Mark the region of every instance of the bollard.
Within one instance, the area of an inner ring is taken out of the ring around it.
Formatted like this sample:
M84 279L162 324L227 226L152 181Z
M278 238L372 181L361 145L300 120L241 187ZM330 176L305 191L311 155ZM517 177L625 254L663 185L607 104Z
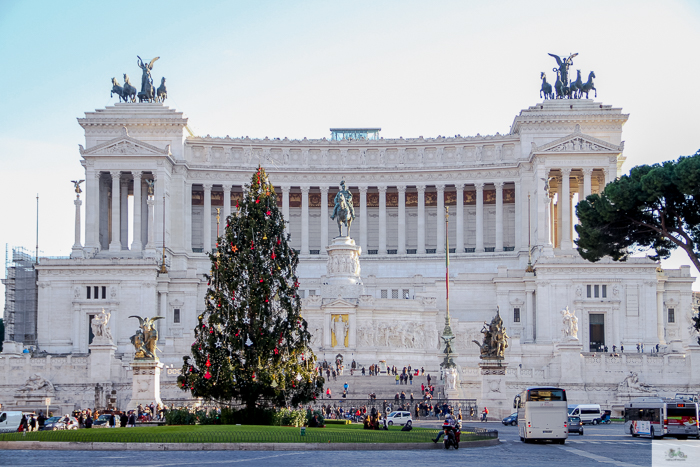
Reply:
M306 432L306 427L302 426L301 428L300 426L300 436L305 436Z

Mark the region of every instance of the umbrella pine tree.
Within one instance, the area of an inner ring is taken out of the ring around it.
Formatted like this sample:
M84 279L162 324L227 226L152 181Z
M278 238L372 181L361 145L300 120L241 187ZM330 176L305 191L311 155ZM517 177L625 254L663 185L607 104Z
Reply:
M224 232L217 240L216 251L209 255L212 263L205 300L205 310L198 318L190 356L186 356L178 383L181 390L190 391L193 397L200 397L221 403L238 402L244 404L251 417L257 407L295 405L317 398L323 386L323 379L315 371L316 358L309 346L310 335L306 321L302 318L296 271L299 256L289 245L289 235L284 232L284 219L277 207L275 191L263 169L259 167L242 198L236 205L237 213L227 218Z

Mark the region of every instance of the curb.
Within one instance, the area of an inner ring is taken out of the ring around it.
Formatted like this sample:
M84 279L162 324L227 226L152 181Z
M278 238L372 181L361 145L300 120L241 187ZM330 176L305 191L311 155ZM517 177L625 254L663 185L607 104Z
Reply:
M86 442L0 441L0 450L45 450L68 451L379 451L443 449L442 443L371 443L367 444L355 443L120 443ZM501 441L497 439L461 443L461 448L474 448L498 445Z

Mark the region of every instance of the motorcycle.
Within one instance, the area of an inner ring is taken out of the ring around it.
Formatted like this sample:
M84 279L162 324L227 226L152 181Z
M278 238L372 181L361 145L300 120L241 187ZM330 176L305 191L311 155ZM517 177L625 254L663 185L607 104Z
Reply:
M459 443L461 432L456 426L454 429L449 429L447 427L444 431L444 436L443 441L445 450L448 449L453 446L456 451L459 447Z

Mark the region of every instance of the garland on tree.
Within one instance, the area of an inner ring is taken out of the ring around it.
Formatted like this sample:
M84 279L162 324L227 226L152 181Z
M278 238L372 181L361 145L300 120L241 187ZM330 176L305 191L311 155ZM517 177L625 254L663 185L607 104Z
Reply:
M237 213L227 218L225 231L217 240L215 252L209 254L212 264L205 301L205 310L199 317L194 331L195 339L191 347L191 357L185 357L178 385L183 391L191 391L192 396L224 402L242 401L251 412L256 406L298 404L317 398L325 382L315 371L316 358L309 346L310 335L306 321L302 318L296 271L299 256L289 245L289 234L284 233L284 220L277 207L275 192L264 170L259 167L241 200L236 205Z

